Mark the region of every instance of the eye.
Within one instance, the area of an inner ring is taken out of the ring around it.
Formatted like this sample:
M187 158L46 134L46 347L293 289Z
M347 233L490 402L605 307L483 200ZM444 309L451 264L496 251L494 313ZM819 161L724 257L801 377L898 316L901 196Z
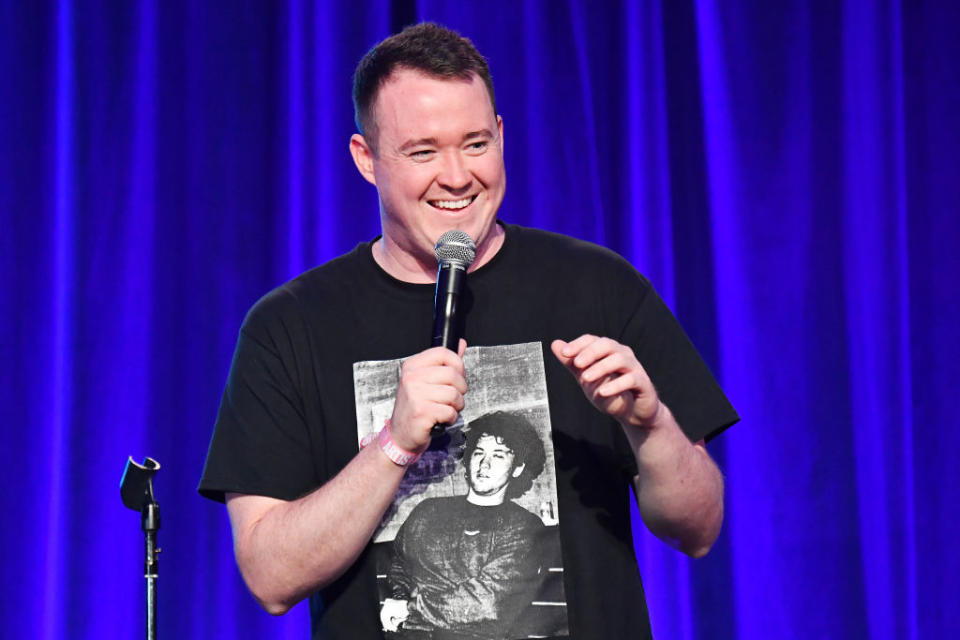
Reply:
M467 147L467 151L474 153L482 153L488 148L489 142L485 140L481 141L477 141L470 143Z
M434 151L430 149L421 149L413 151L408 154L409 157L417 161L423 161L428 160L434 155Z

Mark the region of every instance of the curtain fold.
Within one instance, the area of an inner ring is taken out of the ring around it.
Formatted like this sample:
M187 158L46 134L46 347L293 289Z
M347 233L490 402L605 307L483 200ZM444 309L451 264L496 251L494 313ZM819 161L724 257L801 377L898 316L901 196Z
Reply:
M0 614L11 637L123 637L142 632L143 544L138 515L121 507L117 489L127 455L161 461L156 490L161 507L160 634L185 637L304 637L309 627L305 604L278 620L258 609L235 568L225 510L195 492L240 322L251 304L275 285L380 233L375 191L356 173L347 149L354 126L349 87L354 66L371 45L416 18L439 21L470 37L490 61L503 125L509 183L502 218L566 233L614 248L647 274L680 319L744 419L708 447L727 477L725 530L708 558L691 562L637 527L635 544L657 638L936 638L960 635L951 601L960 588L959 436L954 396L960 385L960 213L960 69L960 8L950 2L649 2L644 0L476 3L399 0L238 3L53 0L0 6L0 286L0 410L5 440L0 461L9 478L0 503L9 520L0 534Z

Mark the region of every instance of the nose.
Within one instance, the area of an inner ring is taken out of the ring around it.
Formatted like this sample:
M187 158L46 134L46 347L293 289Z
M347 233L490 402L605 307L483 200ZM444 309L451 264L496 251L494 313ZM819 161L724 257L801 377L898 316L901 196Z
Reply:
M467 189L471 184L473 179L471 174L466 165L465 159L458 150L449 150L441 157L441 165L437 179L440 186L452 192L463 191Z

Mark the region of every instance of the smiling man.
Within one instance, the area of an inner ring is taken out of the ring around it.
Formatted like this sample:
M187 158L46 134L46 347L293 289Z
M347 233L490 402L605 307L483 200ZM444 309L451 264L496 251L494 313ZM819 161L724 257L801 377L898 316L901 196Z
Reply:
M504 232L495 219L505 192L502 120L495 115L487 87L478 75L450 79L434 77L420 70L400 67L385 78L368 116L360 115L361 127L365 117L376 123L374 134L365 126L366 135L354 134L349 145L359 172L378 189L383 237L373 245L374 259L389 273L404 281L430 283L436 279L434 245L441 234L453 228L467 232L478 246L474 269L485 265L502 247Z
M201 494L227 503L238 566L254 597L271 613L280 614L309 596L314 638L380 639L383 633L371 541L398 495L408 469L430 445L433 425L452 422L475 399L509 405L518 388L537 388L545 408L556 475L556 526L564 599L551 604L564 620L551 634L579 638L646 638L651 633L632 542L629 502L631 489L646 527L668 544L695 558L707 553L719 533L723 514L723 480L703 443L739 419L716 381L650 283L622 258L596 245L504 222L498 215L505 196L504 132L487 63L468 40L438 25L420 24L378 43L359 63L353 82L357 129L348 146L359 173L378 191L382 236L271 291L251 309L243 323L200 485ZM458 351L427 348L436 268L433 246L441 234L454 228L470 234L478 247L464 290L464 336L472 345L492 350L534 345L536 380L512 375L508 362L497 377L478 376L468 395L463 340ZM404 360L375 446L358 447L358 415L370 415L353 372L369 362ZM502 500L515 483L516 451L494 438L477 447L485 459L470 475L472 501L446 505ZM473 637L510 637L509 626L479 610L472 621L463 621ZM455 509L447 515L455 525L461 517ZM539 536L534 526L522 535Z

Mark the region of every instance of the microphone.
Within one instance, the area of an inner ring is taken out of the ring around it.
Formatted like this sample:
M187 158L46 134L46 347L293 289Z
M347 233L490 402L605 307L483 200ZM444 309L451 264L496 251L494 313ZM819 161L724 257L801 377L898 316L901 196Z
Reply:
M438 261L438 270L434 304L433 327L431 346L442 346L457 352L460 336L457 311L457 303L461 294L467 270L474 260L476 248L474 242L467 233L457 230L452 230L443 234L435 245L435 255Z
M450 230L441 236L435 246L435 255L438 261L438 270L435 294L431 347L442 346L453 351L457 351L460 337L460 327L457 306L463 287L467 270L475 259L476 247L474 242L467 233L459 230ZM444 433L446 425L436 423L430 432L433 437Z

